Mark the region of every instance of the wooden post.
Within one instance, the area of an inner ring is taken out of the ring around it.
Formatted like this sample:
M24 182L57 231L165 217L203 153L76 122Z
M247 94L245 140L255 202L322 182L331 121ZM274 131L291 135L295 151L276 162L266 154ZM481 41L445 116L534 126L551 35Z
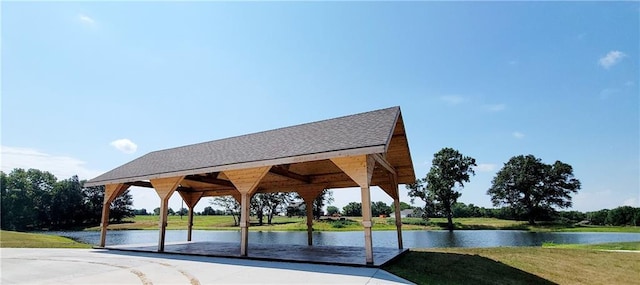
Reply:
M394 199L395 215L395 220L397 232L398 243L398 247L399 249L403 249L402 230L401 211L399 198L395 197Z
M193 218L194 214L193 210L195 206L201 198L203 196L204 192L188 192L180 191L177 193L179 193L185 203L187 204L188 208L188 224L187 241L191 241L192 240Z
M361 187L362 211L362 215L363 219L362 223L364 228L365 241L366 259L367 264L373 264L372 238L372 216L371 207L370 190L369 185L365 187Z
M313 245L313 203L316 198L325 190L324 186L316 189L310 189L302 191L298 191L298 193L303 199L305 204L306 212L306 223L307 227L308 245L311 246Z
M251 196L247 193L242 193L241 196L240 226L241 228L241 247L240 245L241 256L247 256L248 252L248 229L250 225L250 202Z
M271 166L265 166L267 167L262 167L234 170L224 171L224 173L234 185L241 195L241 215L240 219L241 235L241 256L247 256L248 248L248 229L250 222L250 211L249 207L250 199L257 190L260 181L268 172Z
M375 166L375 158L370 155L363 155L359 156L333 158L330 160L337 166L355 182L361 187L362 209L362 213L363 219L362 223L364 230L365 240L366 262L368 264L373 264L373 253L371 229L372 225L372 221L370 191L370 186L371 180Z
M313 202L314 198L309 202L308 203L305 199L306 217L307 232L308 240L308 245L311 246L313 245Z
M193 207L189 207L188 214L188 228L187 241L192 241L192 237L193 219L193 215L194 215L193 211Z
M402 221L399 196L399 190L397 180L397 176L395 172L389 172L389 179L388 183L383 183L379 185L388 195L394 199L394 203L395 221L397 233L398 241L398 245L399 249L403 249L402 232Z
M105 186L105 191L103 203L101 222L101 228L100 247L105 247L106 241L107 228L109 220L110 209L110 205L113 200L124 192L130 186L123 184L109 184Z
M182 176L178 177L163 178L153 179L149 180L159 196L161 200L159 227L158 252L163 252L165 243L165 237L167 222L168 207L168 203L169 199L174 192L177 188L184 177Z

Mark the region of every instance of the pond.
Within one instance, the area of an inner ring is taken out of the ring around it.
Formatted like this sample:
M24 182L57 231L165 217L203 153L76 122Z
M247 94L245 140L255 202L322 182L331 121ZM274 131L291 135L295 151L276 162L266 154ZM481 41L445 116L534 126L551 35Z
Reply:
M403 231L403 242L405 248L458 247L488 247L511 246L540 246L546 242L552 242L558 244L584 244L613 242L640 241L640 233L592 233L580 232L576 233L562 232L547 232L541 233L512 230L467 230L451 232L445 231ZM159 232L155 230L124 230L122 231L108 231L106 245L145 244L157 244ZM364 246L364 233L360 231L351 231L347 232L313 232L314 245L347 246ZM288 244L307 245L307 232L255 232L251 231L249 235L249 243L268 244ZM240 238L240 231L216 231L194 230L192 241L239 242ZM60 231L44 233L69 237L76 240L95 245L99 244L100 232L94 231ZM373 247L397 247L397 236L395 231L373 231ZM187 230L167 230L165 239L167 243L186 241Z

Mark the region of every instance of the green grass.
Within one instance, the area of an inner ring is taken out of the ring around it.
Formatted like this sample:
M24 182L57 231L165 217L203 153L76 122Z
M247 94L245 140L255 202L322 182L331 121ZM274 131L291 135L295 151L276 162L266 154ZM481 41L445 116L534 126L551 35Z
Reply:
M616 242L612 243L590 244L563 244L547 243L543 244L543 248L563 248L576 249L599 250L627 250L640 251L640 241L633 242Z
M64 237L50 235L7 231L2 230L0 233L0 248L91 248L91 245L77 242L71 239Z
M384 269L401 277L419 284L575 284L640 284L637 274L640 270L640 253L614 252L568 248L514 247L500 247L498 248L457 248L412 250L389 265L385 265ZM629 244L625 243L624 247L637 247L640 242ZM610 248L618 247L614 244L608 244L601 247Z

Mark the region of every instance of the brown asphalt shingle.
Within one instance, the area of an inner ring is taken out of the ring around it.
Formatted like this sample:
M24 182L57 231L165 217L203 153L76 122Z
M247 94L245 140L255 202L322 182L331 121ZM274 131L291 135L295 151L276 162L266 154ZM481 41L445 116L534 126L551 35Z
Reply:
M221 166L228 166L242 163L262 161L355 149L374 147L382 147L387 148L398 117L400 113L400 107L393 107L374 111L326 120L223 139L152 152L103 174L87 182L87 186L108 184L113 181L124 182L137 181L141 178L177 172L181 172Z

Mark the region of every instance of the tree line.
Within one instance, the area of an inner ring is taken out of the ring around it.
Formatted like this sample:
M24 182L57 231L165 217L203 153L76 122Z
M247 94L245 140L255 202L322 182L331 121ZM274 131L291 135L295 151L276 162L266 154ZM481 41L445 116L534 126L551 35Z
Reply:
M474 172L473 167L477 166L474 158L462 154L457 150L450 148L444 148L434 154L431 168L426 177L406 186L412 199L419 198L425 202L423 217L447 217L449 231L453 230L452 218L457 217L494 217L504 219L525 220L532 224L539 220L587 221L591 224L600 225L638 225L640 221L640 208L625 206L610 210L606 209L594 212L582 213L575 211L558 212L558 210L572 207L572 197L581 187L580 181L574 177L572 166L560 161L548 165L532 155L517 155L508 160L493 179L491 187L487 191L494 206L502 208L487 209L457 202L465 183L469 182Z
M33 169L26 170L15 168L8 175L0 170L0 186L1 216L0 224L2 229L14 230L65 229L97 225L101 219L104 194L104 187L84 187L84 181L80 181L76 175L68 179L59 180L50 172ZM110 204L110 222L119 222L125 218L133 216L132 197L127 190Z
M640 207L621 206L613 209L604 209L597 211L586 212L574 211L557 211L547 212L537 218L538 221L553 222L564 224L571 224L582 223L591 225L614 226L640 226ZM521 221L529 219L525 214L510 207L490 208L480 207L473 204L467 204L460 202L456 202L451 206L452 214L452 218L494 218L506 220L514 220ZM339 214L345 216L358 217L362 216L361 203L357 202L350 202L340 210L340 209L334 206L327 207L327 215ZM401 201L401 210L411 209L411 217L422 218L426 220L433 218L447 218L446 214L441 211L433 211L427 214L423 207L416 207ZM373 216L385 215L393 218L393 211L391 206L381 201L373 202L371 207Z
M513 211L513 215L520 215L525 217L529 224L535 224L536 219L554 213L557 208L568 208L572 206L571 195L577 193L581 186L580 181L574 177L572 167L568 164L558 161L552 164L545 164L538 158L532 155L519 155L511 158L498 172L492 181L492 185L487 191L494 206L504 206ZM453 207L461 195L460 191L464 188L464 183L470 182L470 177L475 174L473 167L477 166L476 161L473 157L463 155L457 150L450 148L444 148L434 154L431 168L425 178L418 179L413 183L406 186L411 197L422 199L425 203L424 211L428 217L439 213L447 218L449 231L453 231Z

